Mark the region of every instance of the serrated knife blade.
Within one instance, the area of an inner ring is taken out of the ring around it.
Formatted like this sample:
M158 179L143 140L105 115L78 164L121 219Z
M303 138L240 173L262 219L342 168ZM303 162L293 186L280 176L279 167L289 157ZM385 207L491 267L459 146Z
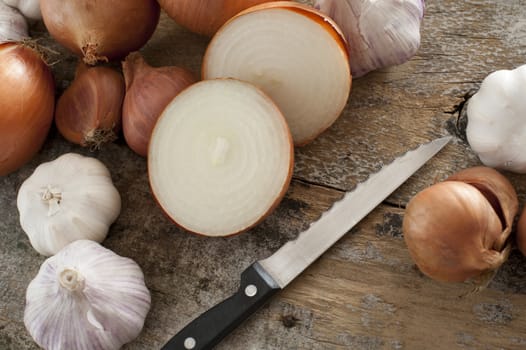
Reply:
M240 287L235 294L210 309L192 321L166 343L162 350L200 350L211 349L269 299L275 293L286 286L377 206L447 144L452 139L449 135L422 145L402 155L347 193L317 220L313 223L294 240L287 243L272 255L249 266L241 275Z

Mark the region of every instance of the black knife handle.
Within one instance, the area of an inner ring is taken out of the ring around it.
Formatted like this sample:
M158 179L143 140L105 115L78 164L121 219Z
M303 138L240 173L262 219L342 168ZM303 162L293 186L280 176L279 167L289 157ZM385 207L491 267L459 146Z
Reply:
M276 282L266 273L260 265L256 262L247 268L241 275L241 280L239 289L235 294L221 302L202 314L191 322L167 342L161 350L204 350L211 349L221 341L226 336L260 307L273 295L280 289Z

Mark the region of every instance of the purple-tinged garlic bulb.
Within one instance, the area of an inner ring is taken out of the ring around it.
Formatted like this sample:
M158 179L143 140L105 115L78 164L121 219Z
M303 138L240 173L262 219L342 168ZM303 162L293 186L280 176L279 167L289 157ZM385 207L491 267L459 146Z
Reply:
M137 337L142 330L146 316L150 308L151 299L150 294L144 282L144 276L139 266L132 260L118 255L93 241L79 240L68 245L43 263L37 275L27 288L24 324L37 344L47 350L63 350L67 349L84 350L116 350Z
M420 45L420 28L424 13L425 4L423 0L315 0L314 7L328 15L339 25L347 40L350 59L351 71L354 78L360 77L371 71L381 68L402 64L407 61L415 55Z

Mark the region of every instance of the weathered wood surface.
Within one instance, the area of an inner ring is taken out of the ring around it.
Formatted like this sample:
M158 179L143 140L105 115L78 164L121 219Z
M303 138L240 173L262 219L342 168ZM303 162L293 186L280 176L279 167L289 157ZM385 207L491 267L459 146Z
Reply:
M144 270L147 284L152 294L152 307L141 336L124 348L130 350L156 349L198 314L234 292L239 273L254 260L266 257L315 219L347 190L405 151L438 136L452 134L455 140L417 173L295 281L220 344L217 349L522 349L526 346L526 260L515 250L488 288L477 294L469 293L471 285L437 283L419 273L409 256L402 237L401 226L405 204L418 191L460 169L480 163L465 141L463 123L457 108L488 73L497 69L510 68L526 63L526 0L438 0L428 1L420 51L411 61L403 65L375 72L355 81L348 105L340 119L312 144L297 150L293 182L283 202L269 218L250 232L229 239L206 239L183 232L168 221L156 206L149 192L145 160L135 155L120 141L99 152L92 153L67 143L53 129L43 149L31 163L13 174L0 179L0 206L3 216L0 222L0 349L38 349L22 324L25 289L45 258L35 253L19 225L16 204L16 191L38 164L70 151L96 156L109 167L123 200L123 210L104 244L117 253L135 259ZM208 39L186 32L164 16L156 33L142 51L153 65L180 64L198 73ZM41 24L32 33L54 52L50 53L59 94L71 81L75 60L49 38ZM526 176L506 173L518 191L522 207L526 197Z

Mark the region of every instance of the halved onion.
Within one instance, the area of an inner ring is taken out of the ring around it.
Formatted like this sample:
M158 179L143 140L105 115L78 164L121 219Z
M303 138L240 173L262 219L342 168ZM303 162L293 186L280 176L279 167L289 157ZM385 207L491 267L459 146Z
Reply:
M338 118L346 104L351 88L351 76L345 40L334 22L325 15L307 6L287 1L267 3L249 8L228 21L215 35L206 50L202 70L203 79L230 77L250 82L259 87L273 99L282 111L289 125L296 145L303 145L311 141L330 126Z
M161 115L153 131L149 145L148 162L149 179L153 194L164 212L175 222L186 230L208 236L227 236L242 232L256 225L276 207L284 195L290 182L293 169L293 147L292 140L286 121L277 106L260 90L251 84L231 79L216 79L197 83L186 89L173 99Z

